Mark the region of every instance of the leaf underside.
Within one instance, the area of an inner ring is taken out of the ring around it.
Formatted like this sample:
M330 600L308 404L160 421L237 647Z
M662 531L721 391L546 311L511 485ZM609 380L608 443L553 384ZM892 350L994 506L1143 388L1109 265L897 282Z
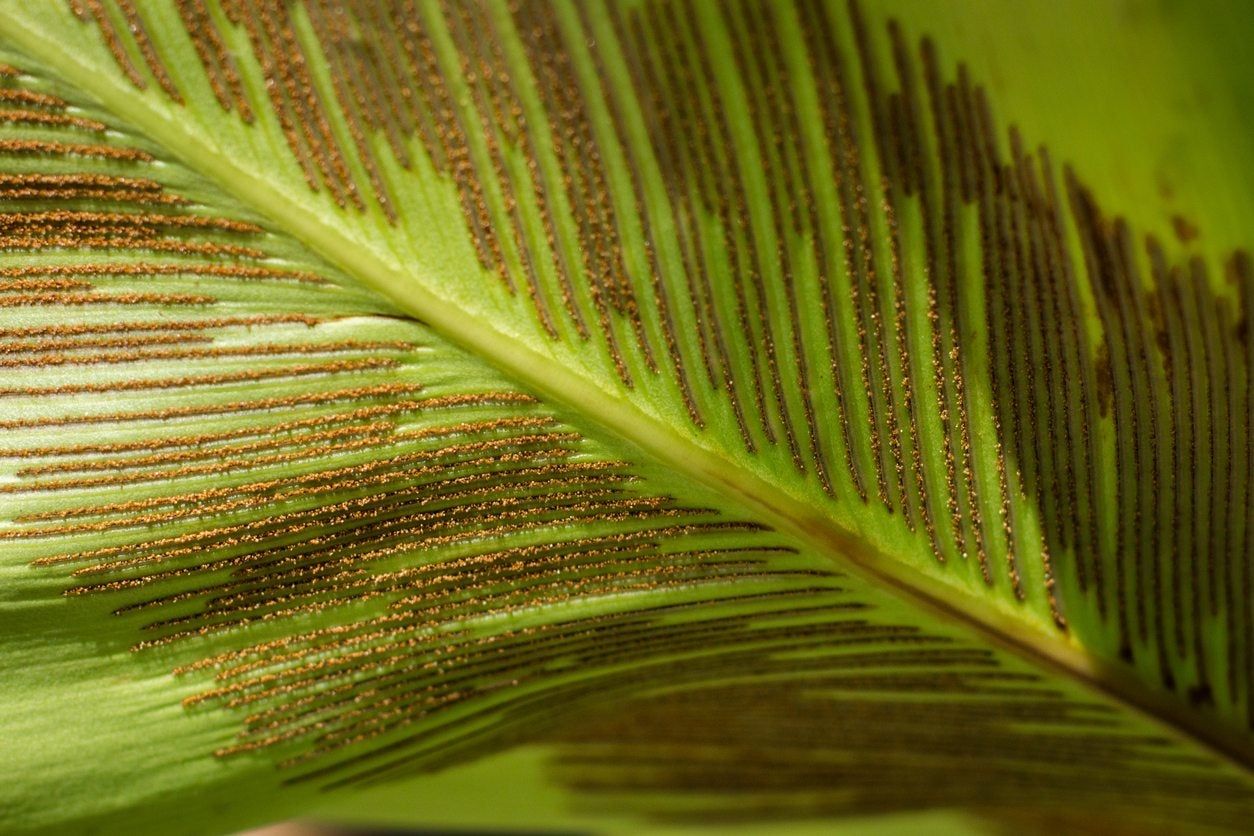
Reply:
M1198 241L1206 220L1174 214L1164 228L1136 229L1118 201L1002 120L990 93L911 22L870 4L733 2L479 3L70 0L0 5L0 577L1 749L20 770L0 790L0 827L14 831L89 828L219 830L337 805L404 778L438 795L445 776L479 762L492 782L543 786L519 823L599 827L796 820L956 808L1008 826L1242 828L1254 812L1250 730L1254 725L1251 265L1244 252ZM453 821L483 823L486 787L445 799ZM383 815L429 822L418 806Z

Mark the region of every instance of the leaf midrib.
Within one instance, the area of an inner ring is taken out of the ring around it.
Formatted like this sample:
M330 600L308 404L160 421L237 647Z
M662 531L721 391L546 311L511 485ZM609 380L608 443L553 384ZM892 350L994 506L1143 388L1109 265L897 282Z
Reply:
M272 228L290 236L406 314L427 325L444 339L499 369L523 387L563 407L670 469L683 473L868 583L947 621L971 629L987 641L1036 665L1056 671L1121 703L1173 735L1186 737L1247 773L1254 773L1254 744L1236 737L1231 729L1150 690L1128 672L1090 654L1066 634L1053 634L957 587L942 575L906 567L781 486L742 469L723 455L674 430L628 400L575 373L423 286L420 277L391 256L329 222L293 193L269 181L263 173L240 164L197 132L186 130L158 92L142 92L110 73L101 73L13 13L0 15L0 35L133 128L186 166L265 218ZM793 501L780 503L781 493Z

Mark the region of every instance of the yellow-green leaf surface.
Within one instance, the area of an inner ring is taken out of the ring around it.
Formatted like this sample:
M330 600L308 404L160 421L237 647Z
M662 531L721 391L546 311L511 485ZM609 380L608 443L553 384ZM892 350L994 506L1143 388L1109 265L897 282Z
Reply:
M0 748L0 831L214 833L299 815L374 822L631 832L713 826L760 831L1242 831L1254 815L1254 533L1249 244L1254 221L1248 14L1240 3L657 0L612 3L215 0L3 0L0 9Z

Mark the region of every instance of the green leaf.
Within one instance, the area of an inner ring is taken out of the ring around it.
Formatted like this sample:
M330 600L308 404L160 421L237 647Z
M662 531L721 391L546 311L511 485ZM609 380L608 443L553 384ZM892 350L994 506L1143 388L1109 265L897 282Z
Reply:
M1210 4L716 2L244 2L240 0L3 0L0 14L0 749L12 771L0 790L0 829L13 832L219 832L297 815L377 822L637 831L692 827L980 830L1241 830L1254 812L1254 562L1249 227L1254 180L1247 126L1252 74L1211 47L1241 52L1242 10Z

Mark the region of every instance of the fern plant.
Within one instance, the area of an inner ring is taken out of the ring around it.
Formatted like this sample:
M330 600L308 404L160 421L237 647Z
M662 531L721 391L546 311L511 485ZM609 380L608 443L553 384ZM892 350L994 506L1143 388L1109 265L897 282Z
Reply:
M416 0L4 0L0 8L0 544L0 828L7 832L220 832L298 814L420 824L631 830L695 826L1146 831L1242 830L1254 814L1254 573L1250 217L1248 16L1218 4L864 1L420 2Z

